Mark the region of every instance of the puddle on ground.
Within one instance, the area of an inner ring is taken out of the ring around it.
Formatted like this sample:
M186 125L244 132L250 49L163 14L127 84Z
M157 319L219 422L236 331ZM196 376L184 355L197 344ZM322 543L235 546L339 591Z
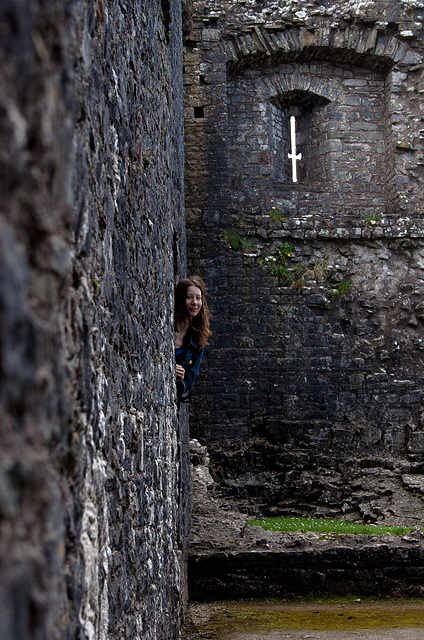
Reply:
M387 639L394 640L422 640L424 636L424 600L390 600L380 601L355 598L351 600L279 601L262 601L252 600L205 603L193 603L189 606L187 628L182 640L301 640L305 639L330 640L358 639L371 640Z

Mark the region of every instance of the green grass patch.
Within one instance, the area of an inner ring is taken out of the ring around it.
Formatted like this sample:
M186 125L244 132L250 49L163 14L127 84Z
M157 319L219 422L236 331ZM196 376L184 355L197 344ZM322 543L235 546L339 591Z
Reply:
M247 522L251 525L259 526L266 530L285 531L297 531L301 530L327 533L331 532L336 533L384 534L385 533L390 533L398 535L411 531L412 527L387 526L379 525L355 523L333 519L312 518L298 517L269 517L271 518L252 519Z

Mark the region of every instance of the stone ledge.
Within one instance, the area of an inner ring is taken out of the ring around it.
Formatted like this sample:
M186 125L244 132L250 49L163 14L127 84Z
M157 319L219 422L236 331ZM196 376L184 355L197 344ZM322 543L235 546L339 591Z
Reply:
M249 516L238 512L234 503L223 503L214 496L214 482L209 472L209 455L207 449L196 440L190 440L190 447L193 466L193 514L188 566L189 598L196 601L269 597L288 598L300 596L347 595L354 594L377 597L424 597L424 533L417 525L408 533L400 536L391 534L382 535L321 533L304 531L288 532L267 531L248 524ZM412 481L416 476L404 475L405 480Z
M211 599L276 597L283 598L299 596L348 595L354 594L377 597L422 597L424 593L423 581L424 571L424 535L415 529L411 534L402 537L391 535L376 536L364 535L345 535L324 540L304 533L286 534L262 531L253 534L249 530L250 544L243 538L239 540L239 547L228 550L191 550L188 568L190 597L198 601ZM248 526L248 530L259 529Z

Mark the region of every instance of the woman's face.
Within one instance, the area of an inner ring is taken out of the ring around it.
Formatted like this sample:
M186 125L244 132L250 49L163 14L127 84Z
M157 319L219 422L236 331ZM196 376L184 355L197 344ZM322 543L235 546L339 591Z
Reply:
M196 286L192 285L187 288L186 300L185 301L186 308L190 317L194 317L200 312L202 305L202 295L201 290Z

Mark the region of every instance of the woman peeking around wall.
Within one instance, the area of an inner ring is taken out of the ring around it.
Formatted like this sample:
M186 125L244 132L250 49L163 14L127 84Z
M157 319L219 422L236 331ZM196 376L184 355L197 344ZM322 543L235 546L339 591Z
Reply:
M195 380L204 351L204 347L208 344L208 339L212 334L209 327L211 314L207 306L205 285L201 277L194 275L180 281L176 287L175 292L174 320L175 334L176 377L178 405L182 398L192 387Z

